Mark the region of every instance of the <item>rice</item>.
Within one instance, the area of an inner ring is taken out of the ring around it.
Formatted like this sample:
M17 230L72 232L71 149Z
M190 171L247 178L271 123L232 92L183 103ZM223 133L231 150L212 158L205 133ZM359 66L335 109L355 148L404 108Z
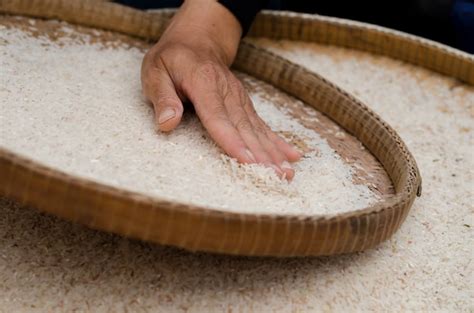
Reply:
M280 179L271 170L260 165L242 165L224 155L209 137L196 116L188 112L179 127L170 134L160 134L155 131L152 108L141 96L139 73L144 50L123 42L105 44L97 39L97 34L75 32L73 27L65 23L57 24L55 32L61 34L53 37L34 30L36 21L30 20L28 27L0 26L0 52L2 56L0 70L0 115L1 131L0 146L65 172L126 189L165 199L236 212L298 214L330 214L363 208L377 201L378 197L366 184L354 183L354 169L341 158L317 132L306 127L283 108L275 106L259 89L251 90L251 96L258 113L275 131L303 138L308 149L303 159L294 165L297 174L291 183ZM241 78L249 85L253 79L240 73Z

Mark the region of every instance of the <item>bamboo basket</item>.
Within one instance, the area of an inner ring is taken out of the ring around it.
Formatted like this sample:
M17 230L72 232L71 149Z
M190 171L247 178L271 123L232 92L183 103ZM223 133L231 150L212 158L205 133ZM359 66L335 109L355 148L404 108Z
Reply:
M373 247L388 238L400 227L417 195L421 195L421 178L415 160L395 131L359 100L322 77L269 52L243 41L234 65L236 69L272 84L325 114L352 134L380 161L393 183L396 193L371 207L342 214L311 216L231 213L169 201L123 190L67 174L12 153L4 148L0 148L0 195L12 198L25 205L31 205L45 212L94 228L156 243L175 246L190 250L242 255L275 256L306 256L329 255L359 251ZM474 85L474 62L472 56L427 40L375 26L319 16L285 13L263 12L258 17L249 35L296 40L312 41L363 50L386 55L425 67ZM157 13L147 13L104 1L32 0L0 0L0 12L4 14L21 15L49 19L54 18L81 25L105 29L156 42L174 11L164 10Z

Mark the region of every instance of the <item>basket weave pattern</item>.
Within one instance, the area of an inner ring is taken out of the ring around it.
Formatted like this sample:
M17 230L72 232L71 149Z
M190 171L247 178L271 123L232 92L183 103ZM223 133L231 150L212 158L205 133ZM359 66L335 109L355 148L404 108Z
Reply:
M241 45L234 67L261 80L272 84L310 105L328 116L360 140L385 168L396 190L396 194L371 207L356 211L328 216L307 216L231 213L162 200L104 185L60 172L0 148L0 195L7 196L55 215L99 229L149 241L195 250L232 254L284 256L328 255L358 251L372 247L387 239L401 226L417 194L421 194L421 178L415 160L396 132L358 99L320 76L285 59L244 41ZM254 36L310 41L347 47L386 55L422 66L457 78L474 85L474 62L472 57L456 50L412 36L364 24L315 16L266 12L259 15L250 33ZM0 12L43 18L54 18L82 25L110 30L147 40L157 40L174 11L164 10L158 13L146 13L103 1L32 0L1 0Z

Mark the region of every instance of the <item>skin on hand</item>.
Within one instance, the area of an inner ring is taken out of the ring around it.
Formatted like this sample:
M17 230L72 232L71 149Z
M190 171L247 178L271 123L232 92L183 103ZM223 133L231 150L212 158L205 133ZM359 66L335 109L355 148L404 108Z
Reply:
M141 74L143 93L154 106L156 122L160 131L169 132L179 124L183 113L183 101L190 101L203 125L215 142L229 155L242 163L260 163L273 168L281 176L291 180L295 174L289 162L296 162L302 156L297 150L272 131L257 114L251 100L240 81L233 75L229 68L235 57L241 35L241 27L236 18L224 7L215 0L187 0L179 10L157 44L150 49L144 57Z

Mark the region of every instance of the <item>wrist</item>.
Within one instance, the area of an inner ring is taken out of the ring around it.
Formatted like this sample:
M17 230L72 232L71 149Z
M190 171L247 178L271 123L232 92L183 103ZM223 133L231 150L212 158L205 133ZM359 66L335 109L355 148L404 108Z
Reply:
M208 51L212 54L221 59L221 61L227 65L231 65L236 55L242 33L240 23L230 11L215 0L186 0L177 13L171 22L163 37L173 38L174 37L186 41L185 43L197 48L201 48Z

